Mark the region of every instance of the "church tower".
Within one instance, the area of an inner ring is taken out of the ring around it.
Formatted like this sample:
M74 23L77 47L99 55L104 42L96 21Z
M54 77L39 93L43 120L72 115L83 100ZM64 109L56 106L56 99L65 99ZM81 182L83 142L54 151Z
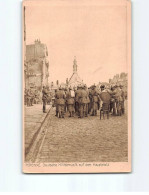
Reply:
M77 63L76 56L74 57L73 66L73 73L77 73Z
M78 65L77 64L76 56L75 55L73 62L73 73L69 80L68 85L69 86L73 87L77 87L79 84L83 84L83 82L79 76L77 70Z

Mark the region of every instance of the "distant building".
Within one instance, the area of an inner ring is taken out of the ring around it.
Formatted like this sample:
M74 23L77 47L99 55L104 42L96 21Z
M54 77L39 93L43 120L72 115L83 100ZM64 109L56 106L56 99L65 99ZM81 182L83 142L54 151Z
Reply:
M83 84L83 82L79 76L77 70L78 67L76 58L75 56L73 63L73 73L68 82L68 87L72 86L70 87L76 87L80 84Z
M48 85L49 69L49 63L47 57L48 57L48 53L47 46L44 44L39 41L41 40L35 40L34 44L26 45L26 80L25 78L26 84L26 88L28 88L33 87L38 89L41 90L44 85L46 86Z
M111 85L116 84L120 84L124 86L124 88L127 88L128 81L128 77L127 73L122 72L120 75L118 74L113 77L113 79L109 79L109 82Z
M50 90L54 92L56 90L60 87L64 88L62 89L67 89L71 86L72 88L76 87L80 84L83 84L83 82L79 76L77 70L78 65L77 64L76 58L74 58L73 65L73 73L71 77L69 78L71 79L66 78L66 82L59 82L59 80L58 80L55 82L51 82L50 85Z

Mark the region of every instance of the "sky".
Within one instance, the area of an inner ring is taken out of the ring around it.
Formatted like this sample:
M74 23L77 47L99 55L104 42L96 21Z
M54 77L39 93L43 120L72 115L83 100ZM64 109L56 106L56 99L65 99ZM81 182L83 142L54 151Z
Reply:
M26 7L26 44L33 44L35 39L40 39L41 42L47 45L48 50L49 70L49 82L58 80L61 82L65 82L66 78L70 78L72 74L74 56L76 56L78 67L78 73L82 80L88 85L100 82L106 82L116 74L123 72L127 72L126 53L126 8L122 6L82 6L47 6L41 7L34 6L30 7Z

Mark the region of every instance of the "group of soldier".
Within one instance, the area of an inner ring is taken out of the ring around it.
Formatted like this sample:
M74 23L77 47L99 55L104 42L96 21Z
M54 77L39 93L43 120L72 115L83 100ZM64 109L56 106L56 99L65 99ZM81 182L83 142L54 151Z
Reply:
M112 113L115 116L119 115L124 114L124 108L125 94L122 85L116 85L112 86L109 88L107 88L103 85L100 86L100 90L99 91L95 85L91 85L88 89L86 85L79 85L78 84L77 89L73 89L70 87L67 89L65 89L60 86L59 89L55 90L55 101L56 113L56 117L60 118L64 118L66 112L69 112L69 117L73 117L77 115L79 119L80 118L88 117L88 115L95 116L97 116L97 111L100 110L105 110ZM43 87L42 94L43 94L42 98L43 102L43 112L46 112L47 94L47 92L46 87Z
M25 89L24 95L25 105L29 106L27 107L33 106L33 104L37 104L41 102L40 93L38 90L34 90L31 88L27 89Z

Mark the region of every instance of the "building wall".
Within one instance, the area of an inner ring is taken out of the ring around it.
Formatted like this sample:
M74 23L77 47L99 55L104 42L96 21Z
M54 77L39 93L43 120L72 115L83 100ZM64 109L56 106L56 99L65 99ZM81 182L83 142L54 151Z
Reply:
M109 82L111 85L115 84L119 84L123 85L124 92L125 91L127 91L128 87L128 77L127 73L122 72L120 75L118 74L113 77L113 79L110 79Z
M48 53L46 45L41 43L39 40L35 40L34 44L28 45L26 47L26 59L27 61L38 58L43 58L49 55L48 54Z
M36 40L34 44L28 45L26 47L26 61L27 65L26 78L26 88L35 87L40 90L42 89L43 85L48 85L49 69L49 63L47 57L48 57L48 53L46 45L41 43L41 42Z

